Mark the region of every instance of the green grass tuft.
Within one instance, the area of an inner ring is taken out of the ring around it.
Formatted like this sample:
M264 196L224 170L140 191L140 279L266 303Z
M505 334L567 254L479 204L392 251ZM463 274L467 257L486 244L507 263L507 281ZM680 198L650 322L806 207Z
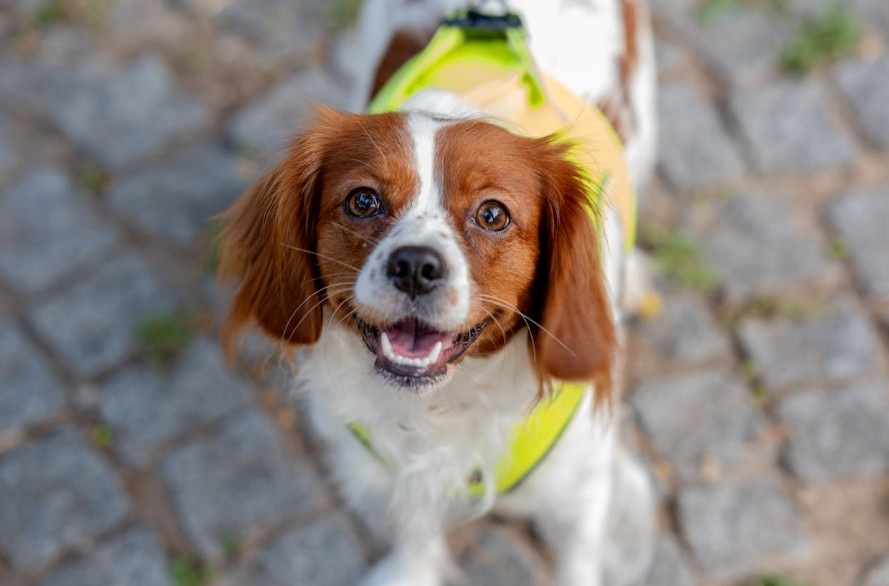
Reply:
M113 442L113 433L107 426L101 425L97 425L91 429L90 436L93 444L100 448L107 449L111 449Z
M757 579L754 586L806 586L799 583L780 576L765 576Z
M240 550L240 543L238 538L236 535L229 533L221 535L220 542L225 557L230 559L236 557Z
M861 38L861 28L846 8L837 4L819 16L803 23L795 36L782 52L780 62L783 70L796 74L805 74L820 65L832 62L851 53L857 46Z
M782 14L786 12L785 0L706 0L698 6L695 12L698 21L705 22L715 19L725 13L738 9L763 10L771 12L775 14Z
M218 268L221 256L221 238L225 228L225 224L221 221L215 220L208 223L205 232L205 237L206 245L203 263L203 270L208 273L215 273Z
M642 247L649 250L655 263L677 283L682 287L694 290L707 292L712 290L715 286L717 281L714 273L704 261L698 245L691 237L678 231L672 231L652 226L646 226L641 229L639 235L639 242Z
M171 565L170 571L172 580L175 586L206 586L210 581L212 577L212 573L211 568L199 560L189 555L182 555L174 559Z
M838 260L843 260L848 257L849 251L849 247L843 238L838 236L831 239L829 243L829 252L834 259Z
M91 196L96 197L100 195L106 188L110 180L110 176L108 172L98 167L87 167L79 176L78 181L82 189Z
M37 5L30 16L30 20L35 26L43 28L65 21L68 16L68 12L64 0L47 0Z
M162 367L188 346L191 341L194 322L194 313L184 309L178 309L170 312L152 315L145 317L136 324L136 337L145 358L155 367Z
M329 0L325 3L320 16L322 22L328 29L335 30L340 30L350 26L357 22L362 5L362 0Z
M45 28L63 22L75 23L94 28L100 27L107 21L108 13L111 7L111 0L42 0L32 11L29 18L31 25L40 28Z

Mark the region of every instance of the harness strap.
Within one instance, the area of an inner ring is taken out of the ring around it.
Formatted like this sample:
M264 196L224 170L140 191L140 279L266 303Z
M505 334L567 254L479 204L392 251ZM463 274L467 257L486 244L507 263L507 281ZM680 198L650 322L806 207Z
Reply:
M423 89L438 85L435 80L447 75L447 70L450 64L468 60L474 64L474 76L461 75L462 79L448 79L448 84L452 86L456 81L464 90L473 87L495 75L519 70L523 72L522 80L527 90L528 105L538 107L546 102L545 91L535 63L528 50L525 30L518 15L510 12L500 16L493 16L471 10L456 13L442 23L424 50L410 60L394 74L372 100L368 108L368 113L380 113L396 110L415 93Z
M586 396L587 386L579 383L555 383L553 387L553 394L536 405L529 415L512 428L507 444L510 449L499 459L494 474L494 488L498 494L506 494L517 488L537 467L546 457L556 444L572 420ZM357 441L387 470L394 471L398 463L374 447L368 429L360 423L350 422L347 427ZM467 479L467 490L472 496L480 497L484 495L486 483L479 470L474 470Z

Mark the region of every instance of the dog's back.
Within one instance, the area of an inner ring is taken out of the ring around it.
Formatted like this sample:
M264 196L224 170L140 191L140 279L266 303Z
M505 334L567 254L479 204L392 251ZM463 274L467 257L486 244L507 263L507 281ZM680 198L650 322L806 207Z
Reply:
M645 185L651 175L655 161L656 138L654 49L647 5L644 0L511 0L507 2L477 2L480 8L496 10L506 7L521 14L528 33L531 52L540 69L558 80L574 93L600 108L608 117L623 141L631 178L637 189ZM366 0L363 6L358 29L343 53L351 56L346 64L355 83L353 110L363 111L369 100L404 63L424 48L444 16L456 9L465 7L467 3L459 0Z

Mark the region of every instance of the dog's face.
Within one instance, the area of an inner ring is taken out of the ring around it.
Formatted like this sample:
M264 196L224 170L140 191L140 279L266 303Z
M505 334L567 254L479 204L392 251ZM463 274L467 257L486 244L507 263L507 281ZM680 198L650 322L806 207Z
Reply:
M525 139L490 123L471 120L443 120L420 114L349 115L323 109L318 122L296 141L288 158L252 188L228 212L229 223L223 241L222 273L239 281L239 288L227 322L230 335L254 318L268 334L293 345L315 344L325 327L348 326L367 349L367 368L399 388L423 394L441 386L465 356L483 356L499 350L522 328L530 330L529 352L539 379L595 380L601 392L608 388L615 337L604 288L596 237L590 217L588 187L575 166L566 158L567 148L549 139Z

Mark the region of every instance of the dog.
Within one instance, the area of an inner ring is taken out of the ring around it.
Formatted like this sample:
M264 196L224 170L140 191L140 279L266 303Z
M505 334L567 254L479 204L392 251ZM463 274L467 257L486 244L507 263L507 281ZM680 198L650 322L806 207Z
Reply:
M445 541L449 529L491 511L529 518L552 552L556 584L568 586L619 586L640 579L651 557L655 507L647 475L621 444L618 430L623 321L643 296L641 261L629 248L633 218L614 196L644 185L654 161L654 50L643 0L521 0L465 5L447 0L365 0L351 61L358 96L375 96L370 115L319 109L316 121L296 138L286 159L251 187L226 214L220 273L237 284L223 334L230 344L251 322L297 354L296 386L306 399L312 427L328 446L330 471L347 503L388 539L392 551L369 570L363 585L432 586L459 579ZM475 75L471 48L423 71L445 49L494 37L519 70L501 85L495 69ZM545 136L530 136L500 114L516 105L532 117L546 109L557 121ZM588 169L615 155L604 183ZM572 137L570 129L588 123L591 130ZM430 41L438 21L452 16Z

